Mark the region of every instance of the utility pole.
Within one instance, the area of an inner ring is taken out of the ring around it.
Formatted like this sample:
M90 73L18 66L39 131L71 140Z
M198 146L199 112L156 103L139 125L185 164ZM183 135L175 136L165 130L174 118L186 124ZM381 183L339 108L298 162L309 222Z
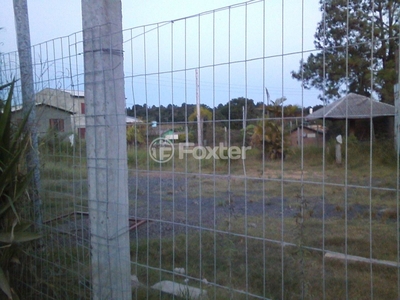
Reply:
M242 106L242 123L243 123L242 125L244 133L245 133L246 127L246 115L247 111L245 110L245 106Z
M270 95L267 88L265 88L267 100L267 116L268 120L270 116L269 110L270 100ZM264 119L264 116L263 117Z
M199 78L198 69L196 69L196 100L197 118L197 122L198 140L198 146L202 146L203 144L203 131L202 133L203 126L201 118L200 103L200 99Z
M35 226L37 231L40 232L42 225L42 205L39 193L40 187L40 176L38 150L38 139L36 123L35 98L33 76L31 48L29 22L27 0L14 0L13 2L18 51L20 70L21 89L23 104L23 115L28 115L25 130L30 137L31 145L28 149L26 160L28 172L32 172L33 174L29 191L30 198L33 203L33 209Z
M131 299L131 275L130 260L128 182L125 103L123 61L122 14L121 0L82 0L82 12L85 79L85 113L88 178L88 187L91 245L91 263L93 299Z
M398 42L397 57L396 66L398 79L398 83L394 85L394 94L395 114L394 127L395 143L395 147L398 154L400 151L400 14L397 21L399 29L398 36Z

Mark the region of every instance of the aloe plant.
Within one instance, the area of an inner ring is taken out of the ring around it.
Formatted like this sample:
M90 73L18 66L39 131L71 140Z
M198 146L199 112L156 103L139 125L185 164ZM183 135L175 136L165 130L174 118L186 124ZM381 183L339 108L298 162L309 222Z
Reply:
M40 235L36 234L29 230L32 224L22 222L19 211L21 207L17 205L27 196L27 192L32 174L26 172L24 164L24 159L27 147L29 146L29 135L25 133L24 128L27 120L26 116L19 124L14 126L11 121L12 103L13 92L15 81L8 84L0 86L0 90L9 88L8 95L0 112L0 289L6 294L9 299L18 299L10 284L9 266L14 261L18 261L18 255L21 243L31 241L40 238Z

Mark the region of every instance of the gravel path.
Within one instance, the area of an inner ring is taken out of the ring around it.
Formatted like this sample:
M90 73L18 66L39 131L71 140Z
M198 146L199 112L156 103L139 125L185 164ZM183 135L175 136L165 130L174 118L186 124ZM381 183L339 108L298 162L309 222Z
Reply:
M131 232L131 238L163 238L184 233L214 230L226 230L228 222L235 223L236 228L255 227L262 228L262 222L267 219L274 220L282 218L282 211L284 218L295 218L299 213L299 199L287 197L287 192L284 186L285 198L280 197L280 190L275 189L274 195L267 195L262 179L219 176L192 174L177 174L152 172L146 173L141 171L137 174L130 175L128 182L129 188L130 209L129 216L139 220L149 221ZM326 221L332 218L345 219L345 207L330 203L329 199L325 199L325 207L320 196L307 197L305 213L308 218L322 219L324 213ZM75 216L85 226L79 229L71 218L63 218L57 221L59 230L63 232L74 232L79 236L89 240L89 220L87 215L79 215ZM369 204L352 204L347 211L347 219L360 218L369 219ZM373 206L373 219L383 218L385 207ZM75 189L80 190L87 185L87 181L77 181Z
M129 195L131 204L130 215L136 218L150 221L146 225L142 225L136 230L132 230L132 236L147 237L164 237L171 236L173 232L176 234L183 233L187 230L214 230L233 218L244 223L244 216L248 217L250 221L242 226L258 226L250 218L259 216L278 218L282 217L282 209L285 218L294 218L299 212L298 199L291 199L272 196L263 198L262 192L258 187L260 181L251 183L251 179L247 179L247 188L245 193L244 183L237 180L231 184L229 191L226 187L227 178L220 177L216 178L209 175L196 175L152 173L140 174L129 178ZM307 201L306 213L312 218L322 218L323 208L321 197L309 197ZM344 212L331 204L325 204L325 218L343 218ZM353 218L362 214L370 208L366 205L353 205L352 209L348 211L348 218ZM258 201L252 201L255 197Z

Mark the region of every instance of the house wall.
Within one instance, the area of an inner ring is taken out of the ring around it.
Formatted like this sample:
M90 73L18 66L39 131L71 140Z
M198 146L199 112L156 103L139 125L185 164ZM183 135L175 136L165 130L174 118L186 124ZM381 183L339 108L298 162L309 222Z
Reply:
M49 128L49 119L64 119L64 132L69 132L74 133L83 138L85 137L85 131L86 127L85 116L86 111L84 94L83 91L65 91L57 89L47 88L37 93L35 96L37 114L39 119L38 124L38 133L42 134L47 132ZM164 130L172 128L170 124L162 124L154 128L149 127L149 134L160 135ZM22 119L21 112L15 111L15 119ZM130 122L134 121L134 118L129 118ZM138 123L143 121L137 120ZM164 126L166 129L162 130Z
M295 130L291 132L290 137L291 142L291 146L296 147L300 147L303 140L303 146L312 145L317 146L321 146L323 141L323 137L322 133L311 130L305 127L304 126L303 131L300 127ZM303 133L303 139L300 138Z
M85 128L85 101L84 97L77 97L72 95L71 93L60 90L47 88L43 90L36 94L36 103L42 103L46 104L66 110L75 113L69 115L70 120L69 123L73 129L68 129L78 135L80 128Z
M63 120L64 128L64 133L72 132L71 119L71 114L65 111L43 105L44 106L36 106L37 127L38 135L40 136L45 134L48 132L50 125L50 119L54 119ZM13 112L12 119L13 122L17 122L23 119L23 114L22 110L18 110L20 111Z
M148 136L157 136L157 137L162 135L165 131L171 129L172 125L170 124L157 124L157 127L154 127L148 126L147 133L148 131Z
M36 103L41 103L49 105L56 107L73 112L76 114L81 114L81 103L84 103L84 97L77 97L73 96L69 93L61 90L47 88L37 93L35 96Z
M384 116L382 117L377 117L373 118L373 125L372 129L373 139L377 138L386 139L394 139L394 117L390 116ZM367 119L352 119L348 120L348 136L353 135L360 141L370 141L371 125L371 120L366 118ZM345 137L345 122L344 119L340 133ZM337 123L341 121L338 120L333 122Z
M375 138L380 138L394 140L394 117L388 116L390 117L380 117L374 118L373 122L374 124L374 128Z

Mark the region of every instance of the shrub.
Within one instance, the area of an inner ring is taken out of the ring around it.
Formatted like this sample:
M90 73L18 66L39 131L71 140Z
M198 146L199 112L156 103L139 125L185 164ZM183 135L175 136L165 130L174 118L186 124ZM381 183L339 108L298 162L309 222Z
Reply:
M251 145L258 148L263 149L267 158L272 160L281 158L286 156L290 152L288 145L289 145L288 138L288 134L282 134L282 127L278 125L278 123L272 120L268 120L261 121L256 125L249 125L246 129L251 136Z
M16 261L18 253L22 254L20 243L27 242L39 238L39 235L28 231L32 224L22 222L19 211L21 207L22 200L26 198L26 194L31 177L31 174L26 171L24 159L29 143L29 136L24 130L28 114L20 124L15 128L11 124L11 105L14 83L1 86L0 89L4 89L10 87L9 93L3 109L0 113L0 287L10 300L16 295L10 284L9 271L12 261Z
M145 143L146 129L145 125L140 125L136 124L132 126L129 126L126 131L128 145L140 145Z

